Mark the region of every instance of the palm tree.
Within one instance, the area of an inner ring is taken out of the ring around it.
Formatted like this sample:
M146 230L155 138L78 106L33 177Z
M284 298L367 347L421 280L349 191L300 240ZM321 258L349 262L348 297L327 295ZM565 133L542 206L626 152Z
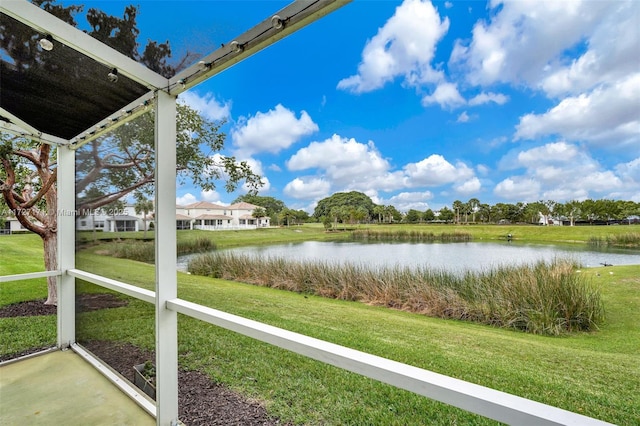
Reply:
M144 239L148 238L147 237L147 218L149 213L153 212L154 207L153 201L145 198L142 194L138 193L135 197L137 201L134 206L136 214L142 214L143 218L144 228Z
M252 217L256 219L258 225L260 225L260 219L266 216L267 214L265 209L261 207L257 207L252 213Z
M282 209L279 215L282 221L285 222L288 227L290 219L295 219L295 212L292 210L288 208L283 208L285 209Z
M475 222L476 220L475 216L478 210L480 205L480 201L476 198L472 198L466 203L469 207L469 209L472 214L472 222L476 223Z
M376 205L373 210L374 215L377 215L378 219L378 223L381 223L385 212L385 209L383 205Z
M460 213L463 211L464 207L463 203L459 200L455 200L452 204L452 209L455 215L455 220L454 218L455 223L460 223Z

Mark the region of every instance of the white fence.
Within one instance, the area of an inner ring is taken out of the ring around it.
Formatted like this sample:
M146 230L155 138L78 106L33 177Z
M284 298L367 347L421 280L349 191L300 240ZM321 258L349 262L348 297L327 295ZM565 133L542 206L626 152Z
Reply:
M302 355L415 393L504 423L518 425L568 425L583 426L608 425L609 423L482 386L321 340L251 320L177 298L167 301L166 305L168 309ZM76 269L66 271L69 275L150 303L155 303L155 292ZM0 277L0 282L5 282L62 275L60 271L41 272ZM135 400L135 393L121 383L115 383ZM103 373L108 370L97 360L87 357ZM84 350L73 343L72 348L83 355ZM153 407L142 407L153 414Z
M193 228L197 230L215 231L228 230L252 230L257 229L257 225L194 225Z

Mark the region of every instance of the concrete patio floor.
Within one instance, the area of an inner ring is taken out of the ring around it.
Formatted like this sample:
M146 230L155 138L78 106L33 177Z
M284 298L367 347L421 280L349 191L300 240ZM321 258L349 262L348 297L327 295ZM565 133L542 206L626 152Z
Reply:
M52 352L4 365L0 367L0 425L6 425L156 425L155 419L115 386L96 369L71 350Z

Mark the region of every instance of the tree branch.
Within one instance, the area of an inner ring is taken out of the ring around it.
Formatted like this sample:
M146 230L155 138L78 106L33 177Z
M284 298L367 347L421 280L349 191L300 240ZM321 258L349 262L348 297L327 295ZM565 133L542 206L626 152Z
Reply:
M8 207L13 212L20 223L27 229L35 233L44 238L47 233L47 229L44 225L40 226L36 224L28 219L29 214L38 220L37 213L32 211L34 209L25 209L20 203L26 201L14 192L13 187L15 184L15 172L10 162L5 157L0 157L0 160L5 169L7 177L2 187L3 196ZM16 196L17 196L21 201L16 200ZM44 220L40 222L44 224Z
M50 176L45 181L43 178L44 184L41 188L36 195L23 205L22 208L26 209L30 208L38 202L49 190L56 181L57 179L57 169L54 169Z
M119 191L96 198L84 203L77 206L77 210L82 211L89 210L93 210L97 208L110 203L117 200L139 188L153 181L153 177L148 177L148 176L143 179L135 184L129 187Z

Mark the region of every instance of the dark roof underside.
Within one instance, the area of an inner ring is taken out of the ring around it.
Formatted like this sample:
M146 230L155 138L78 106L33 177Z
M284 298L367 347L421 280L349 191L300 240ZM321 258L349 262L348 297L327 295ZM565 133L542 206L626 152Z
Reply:
M0 107L42 132L66 139L71 139L128 105L149 91L146 87L120 74L117 82L112 82L107 78L110 68L56 41L52 51L44 51L38 45L38 40L44 36L18 21L4 14L0 14L4 38L9 34L21 35L15 39L30 40L17 48L13 46L0 52ZM2 120L12 122L6 116Z

